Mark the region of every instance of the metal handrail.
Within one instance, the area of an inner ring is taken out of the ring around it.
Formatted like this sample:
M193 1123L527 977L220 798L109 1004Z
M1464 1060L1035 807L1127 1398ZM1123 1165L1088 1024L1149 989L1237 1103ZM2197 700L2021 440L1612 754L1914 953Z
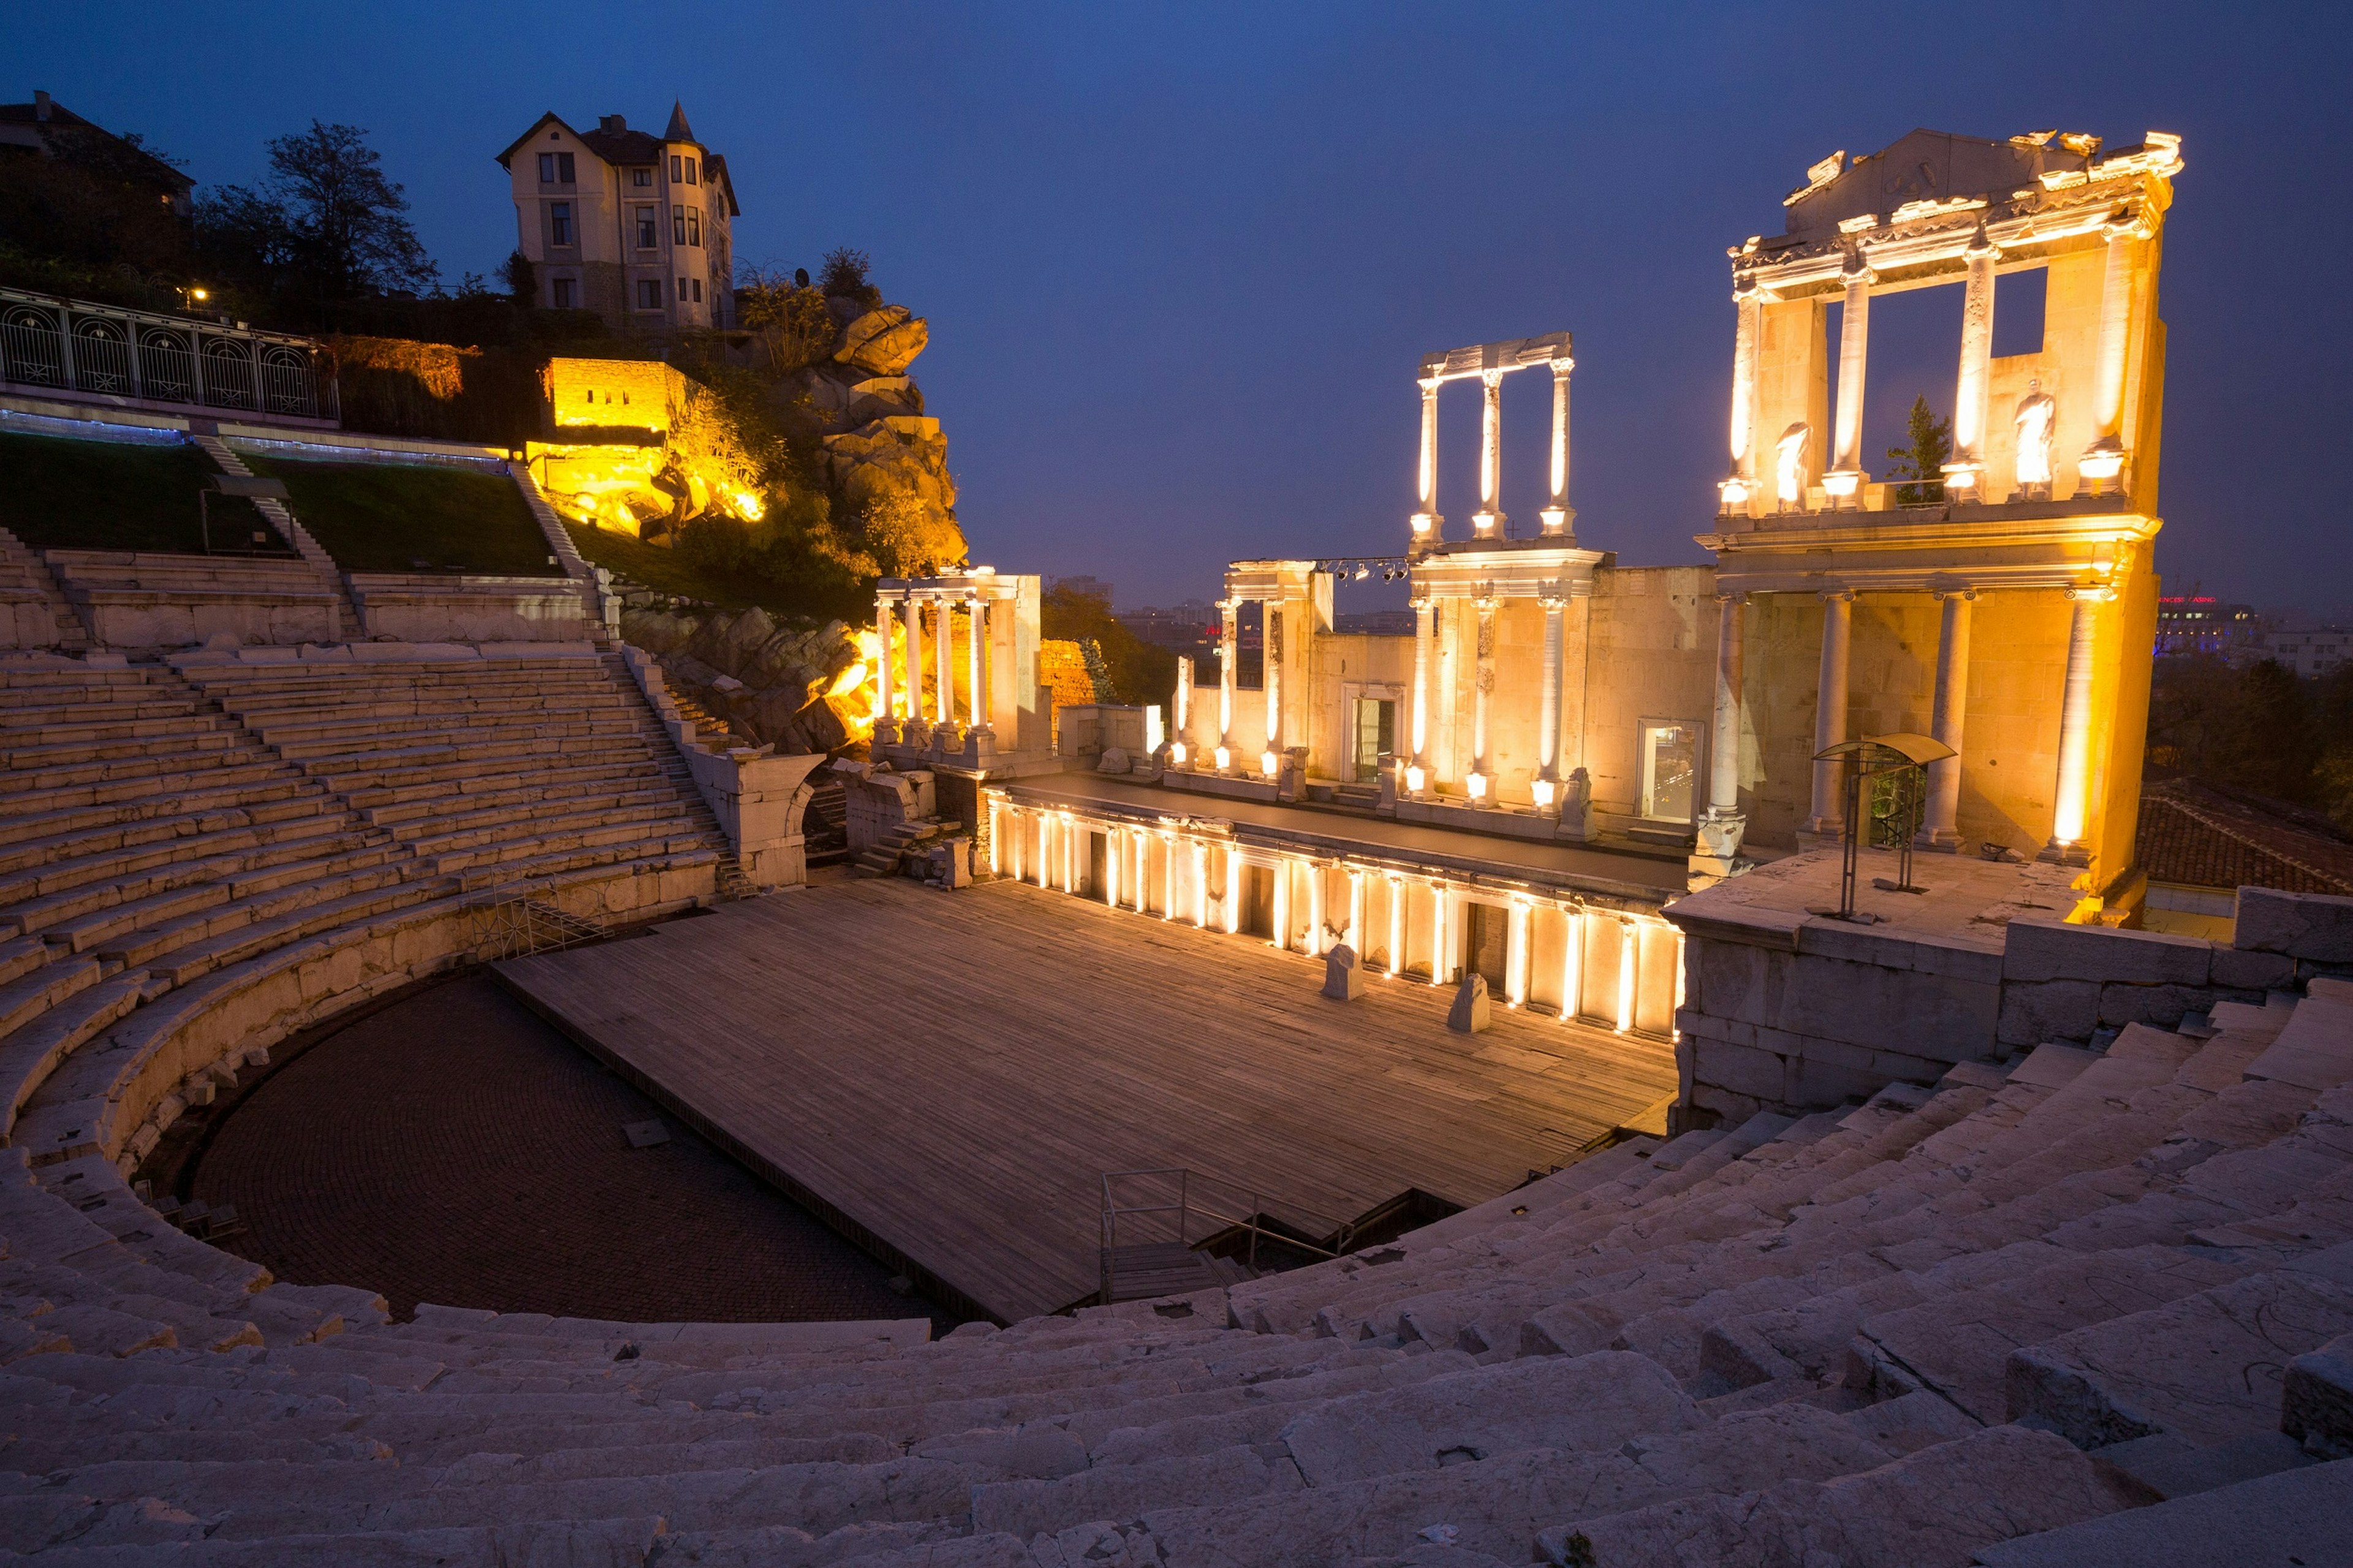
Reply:
M95 395L252 411L260 414L340 420L339 394L332 357L319 340L0 287L0 382Z
M1244 1262L1255 1271L1261 1235L1269 1235L1281 1245L1328 1260L1344 1255L1355 1246L1355 1221L1337 1224L1330 1230L1330 1247L1270 1226L1259 1192L1218 1178L1200 1175L1187 1166L1106 1172L1102 1174L1101 1248L1101 1300L1107 1304L1114 1300L1119 1222L1123 1216L1175 1215L1176 1241L1189 1249L1199 1246L1192 1237L1192 1220L1196 1215L1222 1227L1245 1229L1249 1239ZM1116 1182L1174 1177L1176 1184L1175 1202L1121 1204L1114 1185ZM1195 1184L1245 1197L1240 1213L1195 1198ZM1211 1239L1214 1231L1203 1235L1202 1243Z

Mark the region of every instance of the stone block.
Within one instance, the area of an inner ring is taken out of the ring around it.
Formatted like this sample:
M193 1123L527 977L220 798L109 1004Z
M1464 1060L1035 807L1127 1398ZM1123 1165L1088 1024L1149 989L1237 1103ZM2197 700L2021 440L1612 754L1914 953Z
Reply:
M2065 980L2031 984L2009 983L2002 986L1998 1040L2004 1046L2029 1049L2048 1041L2063 1042L2087 1040L2098 1026L2102 988L2092 981Z
M1691 1075L1694 1088L1724 1090L1769 1106L1781 1102L1788 1083L1788 1068L1784 1058L1776 1053L1720 1040L1703 1041L1694 1053Z
M2256 991L2284 988L2295 980L2296 965L2294 959L2284 954L2234 948L2215 947L2211 956L2211 984L2221 987Z
M1491 1005L1484 976L1474 973L1465 977L1460 985L1448 1016L1448 1027L1458 1032L1473 1033L1484 1031L1491 1026Z
M2099 1021L2105 1026L2119 1026L2137 1023L2168 1030L2177 1026L2187 1013L2206 1011L2214 998L2205 987L2165 984L2109 984L2100 987Z
M1326 956L1326 973L1321 994L1329 999L1343 1001L1356 1000L1364 994L1365 982L1361 965L1354 950L1344 942L1332 949Z
M2234 946L2242 950L2282 953L2301 960L2325 963L2353 963L2353 898L2289 893L2266 889L2242 888L2239 889Z
M2306 1451L2326 1460L2353 1458L2353 1334L2347 1334L2294 1359L2289 1366L2283 1391L2282 1431L2302 1443Z
M2068 980L2157 984L2205 985L2211 978L2212 944L2195 938L2041 920L2013 920L2007 925L2002 973L2005 982L2042 982Z

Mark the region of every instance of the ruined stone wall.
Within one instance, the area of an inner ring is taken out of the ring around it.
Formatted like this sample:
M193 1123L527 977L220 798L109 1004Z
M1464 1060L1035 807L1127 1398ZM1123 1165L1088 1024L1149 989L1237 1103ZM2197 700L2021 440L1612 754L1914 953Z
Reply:
M1582 744L1573 744L1565 766L1582 762L1592 776L1596 810L1630 816L1640 810L1641 779L1638 731L1644 722L1672 721L1694 724L1704 737L1699 751L1704 769L1713 720L1718 619L1712 566L1603 568L1596 572L1594 595L1586 605L1588 629L1584 678L1565 706L1572 710L1579 696L1583 709ZM1694 809L1704 808L1704 772L1694 782ZM1577 661L1565 658L1565 688ZM1535 704L1526 706L1533 723Z

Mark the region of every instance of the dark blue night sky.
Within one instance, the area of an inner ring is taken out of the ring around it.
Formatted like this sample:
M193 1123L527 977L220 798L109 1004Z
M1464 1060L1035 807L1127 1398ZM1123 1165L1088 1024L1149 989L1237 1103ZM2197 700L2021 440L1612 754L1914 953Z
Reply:
M743 206L738 258L810 266L837 244L867 248L885 292L930 318L933 349L913 367L946 431L976 561L1114 580L1123 607L1210 594L1228 558L1402 550L1423 351L1565 328L1577 333L1574 490L1582 540L1630 563L1694 561L1722 467L1733 321L1725 246L1781 226L1780 196L1831 150L1873 151L1917 125L1992 137L2054 126L2130 144L2153 127L2185 138L2162 296L2169 336L2161 570L2272 608L2353 605L2352 270L2347 176L2353 25L2344 5L1528 6L1411 5L153 5L14 3L5 7L8 100L44 87L79 113L159 142L206 184L257 180L267 138L324 118L369 130L446 276L494 270L515 239L505 180L491 158L545 109L580 125L612 111L655 130L681 97L700 138L727 156ZM1888 447L1915 393L1950 409L1957 289L1874 309L1868 452ZM1548 389L1527 376L1506 397L1505 509L1534 522ZM1475 484L1475 393L1455 388L1441 435L1444 511L1465 520Z

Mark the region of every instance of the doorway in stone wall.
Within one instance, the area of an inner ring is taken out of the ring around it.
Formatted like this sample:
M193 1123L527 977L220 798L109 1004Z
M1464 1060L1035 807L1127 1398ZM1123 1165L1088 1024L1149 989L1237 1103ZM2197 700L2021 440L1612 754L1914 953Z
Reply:
M1350 780L1356 783L1377 782L1379 758L1395 751L1397 702L1393 700L1360 697L1354 701Z
M1504 996L1507 980L1509 910L1479 901L1466 904L1464 968L1486 978L1491 994Z

